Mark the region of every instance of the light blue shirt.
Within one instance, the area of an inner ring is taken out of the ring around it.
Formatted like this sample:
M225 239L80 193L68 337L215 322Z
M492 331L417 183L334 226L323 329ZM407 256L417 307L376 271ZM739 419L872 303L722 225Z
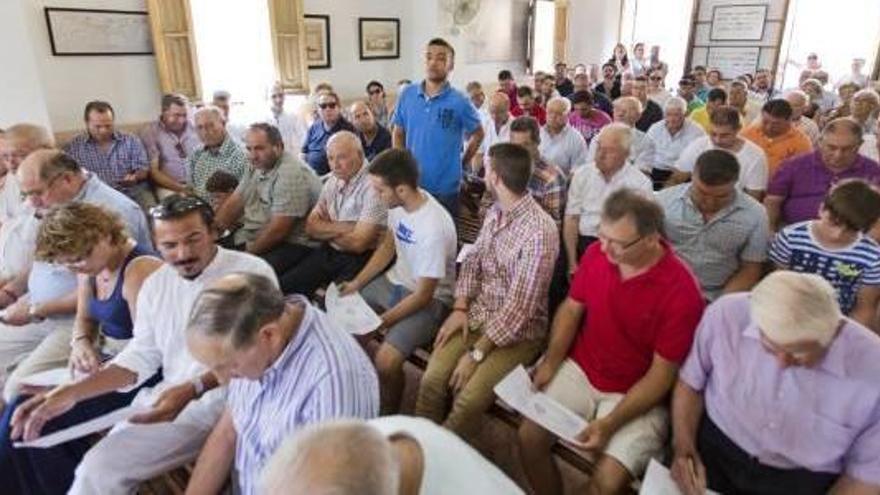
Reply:
M227 406L237 434L235 453L235 464L242 494L256 494L259 474L267 461L282 442L301 427L335 418L356 418L369 419L378 415L379 403L378 381L373 365L354 338L332 323L324 313L310 305L303 296L292 296L289 300L304 307L303 318L295 335L282 353L258 380L234 379L230 382Z
M471 134L481 127L481 120L479 114L470 101L462 92L452 87L448 82L438 94L430 97L424 93L424 81L420 84L410 84L401 92L392 123L402 127L406 135L406 146L415 156L420 166L422 187L434 195L446 195L457 194L462 176L461 155L465 134Z

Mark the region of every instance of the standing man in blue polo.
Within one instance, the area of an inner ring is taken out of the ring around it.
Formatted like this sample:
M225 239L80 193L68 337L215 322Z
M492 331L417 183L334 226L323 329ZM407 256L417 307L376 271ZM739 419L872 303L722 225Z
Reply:
M483 139L483 132L479 115L465 94L451 86L447 78L454 66L454 48L442 38L434 38L427 45L425 55L426 78L419 84L411 84L405 87L400 94L393 120L393 148L408 148L415 156L420 166L421 186L432 194L456 218L459 202L458 195L462 172L462 163L469 163ZM466 134L468 138L467 145L462 156L463 141Z

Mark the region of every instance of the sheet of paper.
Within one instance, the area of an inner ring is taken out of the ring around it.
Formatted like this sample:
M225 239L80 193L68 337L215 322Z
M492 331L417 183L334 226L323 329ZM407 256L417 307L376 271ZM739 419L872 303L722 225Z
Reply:
M69 368L55 368L31 375L20 380L20 384L27 385L45 387L52 387L69 383L74 381Z
M640 495L681 495L682 493L673 479L672 479L670 470L664 466L655 459L651 459L645 476L641 484ZM718 493L711 490L707 490L707 495L719 495Z
M532 391L531 379L524 367L521 365L516 368L497 384L494 390L497 395L508 404L526 417L537 423L569 443L579 444L575 437L586 428L588 423L582 418L555 400L543 393Z
M325 294L325 305L329 318L350 334L359 335L369 334L381 325L381 320L374 310L369 306L360 294L356 292L346 296L340 296L338 287L334 284L330 284Z
M49 448L94 433L108 429L138 413L145 411L147 408L141 405L132 405L111 412L107 414L79 424L46 435L29 442L15 442L13 447L20 448Z
M468 244L466 243L462 245L461 249L458 254L456 261L456 263L462 263L470 252L473 250L473 244Z

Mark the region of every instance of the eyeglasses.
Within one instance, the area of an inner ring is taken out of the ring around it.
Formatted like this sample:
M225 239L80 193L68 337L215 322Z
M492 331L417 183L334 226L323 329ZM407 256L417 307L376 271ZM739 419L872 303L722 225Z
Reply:
M382 89L376 88L375 88L368 91L368 94L373 95L381 94L383 92Z
M190 212L201 210L207 210L213 214L213 210L207 201L197 196L191 195L177 195L169 197L157 206L152 207L149 211L150 217L154 219L161 219L176 218Z
M602 242L606 244L616 246L620 252L626 251L627 250L634 246L644 238L644 236L640 236L635 239L631 241L623 241L610 238L600 230L597 234L597 238Z
M658 76L652 76L651 75L650 80L655 81L659 81L663 79L662 77Z
M333 102L330 102L326 103L322 103L318 104L318 107L323 110L324 109L332 109L337 107L337 103Z

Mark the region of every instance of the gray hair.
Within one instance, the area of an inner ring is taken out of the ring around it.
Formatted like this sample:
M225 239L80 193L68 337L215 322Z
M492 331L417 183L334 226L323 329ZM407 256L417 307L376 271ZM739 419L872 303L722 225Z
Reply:
M562 104L564 107L564 113L568 114L571 110L571 100L565 97L558 96L552 98L548 101L546 106L548 107L552 104Z
M866 88L858 91L853 95L852 99L869 99L876 105L880 105L880 95L874 90L870 88Z
M613 102L613 106L618 106L625 109L629 112L630 111L640 114L642 113L643 109L641 102L638 98L631 96L623 96L618 98Z
M328 151L331 146L338 146L338 143L347 143L354 147L361 156L364 156L363 146L358 136L350 131L342 130L332 135L328 140L325 147Z
M683 111L681 112L686 112L688 104L682 97L674 96L667 99L664 106L664 113L671 109L675 109Z
M631 150L632 136L632 128L625 124L616 121L615 123L609 124L603 127L595 139L596 141L600 140L607 135L613 135L621 149L626 150L628 154Z
M34 150L39 149L49 149L54 148L55 144L54 139L50 132L45 127L27 123L20 123L7 128L5 134L6 142L21 141L25 143L27 147Z
M795 96L801 98L807 106L810 102L810 96L804 91L800 89L791 89L785 93L785 99L788 100L790 96Z
M194 111L193 118L195 120L204 115L212 115L222 122L224 121L224 117L223 113L220 108L214 105L206 105Z
M817 275L787 271L776 271L766 277L751 290L750 305L752 319L766 336L775 343L783 345L805 340L818 341L824 348L830 343L843 316L839 307L836 292L829 282Z
M213 282L199 294L193 305L187 326L187 334L201 334L209 337L230 339L233 348L241 348L252 342L253 338L259 329L266 324L279 318L285 310L285 301L282 293L269 278L249 273L236 272L226 275Z
M260 475L260 487L262 493L284 493L288 495L397 495L400 472L390 444L382 433L361 420L337 420L310 426L300 430L282 443L269 460Z
M863 129L861 125L854 119L850 117L841 117L830 121L822 131L822 135L830 134L838 132L841 130L847 131L853 136L857 137L860 143L862 142Z

